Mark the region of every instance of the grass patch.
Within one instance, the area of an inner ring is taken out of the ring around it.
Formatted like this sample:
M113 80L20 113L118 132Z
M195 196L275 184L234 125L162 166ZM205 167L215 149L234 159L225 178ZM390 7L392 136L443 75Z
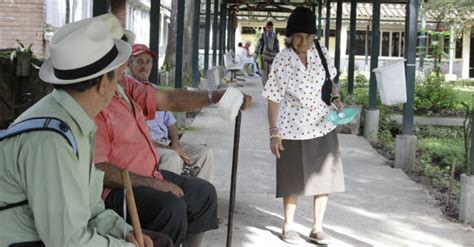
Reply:
M455 90L457 94L457 99L459 102L463 102L467 104L471 110L472 108L472 96L474 93L474 87L455 87Z

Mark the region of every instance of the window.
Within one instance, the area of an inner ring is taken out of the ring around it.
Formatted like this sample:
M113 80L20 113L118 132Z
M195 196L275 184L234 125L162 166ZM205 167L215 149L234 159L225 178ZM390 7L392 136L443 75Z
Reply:
M91 17L92 17L92 1L86 0L46 0L46 23L54 27L58 28L68 23Z
M394 57L399 57L401 56L400 49L401 44L400 39L401 36L399 32L393 32L392 35L391 53L391 56Z
M252 27L242 27L242 34L256 34L256 30Z
M462 58L463 46L463 39L461 38L456 40L455 49L455 58ZM474 49L474 47L471 47L471 49Z
M365 55L366 43L365 45L366 39L366 31L356 31L355 36L355 55L357 55L361 56ZM348 32L347 37L347 43L349 46L350 42L350 32ZM349 49L348 47L346 54L349 54Z
M143 4L139 3L129 3L127 11L127 29L132 30L136 34L136 38L135 43L141 43L149 45L150 20L149 7Z
M381 50L380 55L383 56L389 56L390 46L390 32L382 32L381 39L381 44L380 48Z
M276 28L274 29L275 33L276 33L280 36L284 36L286 31L286 28Z

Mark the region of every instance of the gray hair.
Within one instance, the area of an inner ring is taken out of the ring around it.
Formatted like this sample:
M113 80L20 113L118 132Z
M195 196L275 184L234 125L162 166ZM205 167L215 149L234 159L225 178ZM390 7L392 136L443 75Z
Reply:
M245 45L247 46L248 45L249 46L253 43L250 41L245 41Z
M286 37L285 36L284 43L284 44L286 48L290 48L292 43L293 38L293 34L292 36Z

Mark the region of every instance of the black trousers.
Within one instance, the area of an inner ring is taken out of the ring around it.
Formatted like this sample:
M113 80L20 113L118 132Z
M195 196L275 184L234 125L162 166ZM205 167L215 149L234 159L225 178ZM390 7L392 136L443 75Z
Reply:
M183 190L184 195L181 199L170 192L164 192L148 187L134 187L133 190L138 212L140 222L143 229L161 232L170 237L176 246L179 246L185 238L187 233L195 234L218 228L217 219L217 195L214 186L208 182L200 178L178 175L174 173L162 170L160 171L166 180L175 184ZM105 206L123 216L123 202L124 196L123 189L113 189L105 200ZM126 221L130 222L129 216Z

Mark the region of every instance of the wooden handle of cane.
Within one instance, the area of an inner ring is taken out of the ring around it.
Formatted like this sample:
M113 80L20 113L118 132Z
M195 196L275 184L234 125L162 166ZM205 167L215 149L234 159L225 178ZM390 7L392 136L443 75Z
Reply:
M121 173L122 177L123 185L126 190L126 198L127 206L132 225L135 238L137 241L140 247L144 246L144 241L142 232L139 219L135 202L132 188L128 171L124 168Z

